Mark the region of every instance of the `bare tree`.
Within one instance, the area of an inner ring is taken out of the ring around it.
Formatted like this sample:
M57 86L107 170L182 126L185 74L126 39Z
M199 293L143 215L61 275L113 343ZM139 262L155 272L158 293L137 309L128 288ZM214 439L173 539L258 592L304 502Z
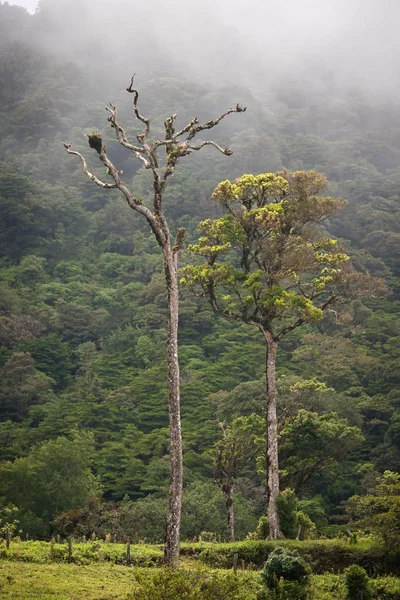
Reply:
M72 150L70 142L64 144L68 153L77 156L81 161L84 173L97 185L106 189L118 189L123 195L130 208L143 216L147 221L163 253L165 282L168 299L168 329L166 350L168 369L168 400L170 435L170 479L168 511L165 529L164 559L166 564L175 567L179 559L179 542L182 490L182 443L180 413L180 388L177 335L178 331L179 298L178 293L178 260L185 236L185 231L182 227L177 230L175 240L171 238L170 228L163 211L163 198L166 187L173 174L180 159L207 146L212 146L227 157L233 153L229 148L224 149L213 141L193 141L200 132L214 128L229 114L243 112L247 109L237 104L235 108L231 108L216 118L203 124L195 117L183 128L176 130L175 123L176 113L164 121L165 139L150 141L150 119L145 117L140 113L138 103L139 93L133 86L134 76L126 92L133 94L133 111L136 119L144 125L144 131L136 136L137 142L131 143L128 139L126 132L119 122L116 107L112 104L105 108L109 112L108 120L115 131L117 142L133 154L153 175L153 200L151 208L145 206L141 200L135 196L121 178L121 173L107 155L105 144L99 134L90 134L88 138L89 146L97 152L111 181L103 181L89 171L86 160L79 152ZM162 150L165 158L158 156Z

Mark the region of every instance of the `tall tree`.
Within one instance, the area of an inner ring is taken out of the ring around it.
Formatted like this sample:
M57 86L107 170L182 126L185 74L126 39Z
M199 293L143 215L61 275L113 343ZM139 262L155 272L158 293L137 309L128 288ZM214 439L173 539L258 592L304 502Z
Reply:
M144 131L136 135L136 142L131 144L124 129L118 120L116 107L111 104L106 109L109 114L108 120L111 126L115 130L117 142L132 153L153 176L153 202L151 208L144 205L141 199L134 194L124 182L121 173L107 155L105 144L100 134L94 132L88 136L89 146L96 151L111 181L103 181L89 171L86 161L82 154L71 149L71 143L64 144L68 153L79 157L85 174L96 184L105 189L118 189L123 195L130 208L145 217L162 251L164 263L164 274L168 300L167 360L168 368L168 397L170 436L170 478L169 501L165 532L164 561L169 565L175 566L179 558L179 538L182 496L182 446L180 412L180 387L178 353L178 320L179 308L178 285L178 257L184 241L185 229L178 228L174 242L169 225L164 213L163 198L166 187L173 175L180 159L207 146L211 146L229 157L233 152L228 148L224 149L215 142L204 140L197 143L193 141L200 132L211 129L229 114L243 112L247 109L237 104L235 108L231 108L216 118L203 124L195 117L186 126L177 130L175 126L176 113L172 115L164 121L165 139L150 140L150 119L145 117L140 113L138 103L139 93L133 86L133 76L127 92L133 95L133 109L135 117L144 127ZM160 150L165 152L165 160L159 157Z
M367 296L384 289L383 282L355 270L349 263L349 258L335 240L325 236L318 225L345 205L345 200L319 195L328 187L325 176L312 171L284 172L244 175L234 182L224 181L216 187L213 196L227 212L220 219L203 221L200 226L202 234L197 243L191 246L192 252L206 258L206 264L184 268L182 282L198 289L201 295L207 298L214 310L226 317L258 327L263 334L266 344L266 394L265 413L267 434L266 463L270 538L282 537L276 503L279 493L279 481L276 364L279 341L287 334L304 324L318 321L332 305L349 302L358 297Z

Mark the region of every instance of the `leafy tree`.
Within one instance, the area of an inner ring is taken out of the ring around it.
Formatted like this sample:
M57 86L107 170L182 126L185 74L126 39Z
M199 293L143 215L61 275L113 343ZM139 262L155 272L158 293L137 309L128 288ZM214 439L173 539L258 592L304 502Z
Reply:
M28 456L16 459L13 463L7 462L0 463L0 484L3 492L8 501L16 505L22 513L30 512L34 515L41 518L47 526L57 513L74 508L78 508L84 505L87 499L100 493L98 482L92 473L90 468L94 453L93 435L87 433L76 433L72 440L61 437L43 443L32 449Z
M10 419L14 421L20 421L27 417L30 408L38 404L48 401L52 398L51 389L52 380L48 377L36 369L34 361L31 355L27 352L18 352L13 354L0 370L0 381L2 382L0 394L0 420L3 421Z
M400 475L386 470L383 475L377 478L374 486L368 492L365 496L354 496L350 498L347 504L347 509L352 518L358 520L359 525L368 530L374 531L384 543L387 549L392 549L399 546L400 536Z
M327 413L320 415L316 413L300 409L295 417L287 419L281 431L281 443L280 447L281 457L284 467L284 478L294 490L296 494L301 494L315 481L316 475L332 481L337 473L339 460L346 456L364 440L363 436L359 428L355 426L350 426L347 420L339 417L337 413Z
M222 439L215 444L214 451L214 475L217 483L223 493L226 507L229 537L230 542L235 541L235 521L233 501L233 496L235 480L241 473L246 465L255 455L257 448L255 437L255 430L260 428L260 419L255 415L248 417L240 417L234 420L231 425L226 426L223 422L219 423L222 434Z
M38 338L27 344L26 349L35 361L35 366L42 372L50 377L55 381L58 388L64 388L70 379L74 365L72 359L72 348L66 343L61 341L57 335L53 334Z
M286 489L281 492L277 500L277 505L281 530L285 537L295 539L298 529L297 516L297 510L298 502L294 491L290 489Z
M121 172L109 158L101 134L94 132L88 135L89 146L96 151L111 181L103 182L96 175L89 172L86 161L80 153L71 149L71 143L64 144L68 153L77 156L81 161L84 173L97 185L105 189L118 189L125 199L129 207L146 219L162 252L164 264L165 288L168 298L168 325L167 348L168 380L168 399L170 426L170 479L169 508L166 522L164 556L166 564L176 566L179 555L179 536L182 488L182 450L180 408L180 386L178 352L178 330L179 308L178 281L178 257L184 241L185 233L184 228L178 228L174 242L171 236L170 227L164 212L164 199L165 189L174 172L179 161L184 157L207 146L212 146L225 155L232 155L232 150L222 148L213 141L194 142L194 138L201 132L213 128L230 113L244 112L247 108L241 108L238 104L214 119L200 125L198 118L194 118L183 128L177 130L175 124L176 114L171 115L164 122L165 138L150 142L150 120L141 114L138 105L139 93L133 86L134 76L126 92L133 94L133 108L136 119L144 126L144 131L136 135L136 143L129 142L126 132L120 124L118 120L116 107L112 104L107 108L110 126L115 130L117 142L131 153L152 174L153 196L152 209L148 208L140 197L131 191L123 181ZM165 151L165 163L160 162L159 151Z
M347 598L350 600L370 600L371 596L371 592L368 574L364 568L355 564L348 567L344 572L347 591Z
M349 258L335 240L324 235L319 224L345 206L344 200L320 195L327 187L326 177L312 171L289 173L285 171L276 174L244 175L232 183L227 180L218 185L212 197L227 211L220 219L202 221L200 228L203 235L191 247L192 253L205 257L206 261L203 265L185 267L182 282L199 290L200 294L207 298L214 310L231 319L237 320L259 328L264 336L267 348L266 367L267 392L265 409L267 432L268 515L271 538L281 537L276 502L279 492L278 433L276 402L276 364L278 345L284 336L305 324L319 321L327 310L335 304L349 302L360 296L367 296L384 289L383 283L356 271L349 263Z

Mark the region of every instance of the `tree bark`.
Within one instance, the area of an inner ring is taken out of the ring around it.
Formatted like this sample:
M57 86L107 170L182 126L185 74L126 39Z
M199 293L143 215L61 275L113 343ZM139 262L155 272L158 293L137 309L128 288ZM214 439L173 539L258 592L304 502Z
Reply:
M179 543L182 495L182 442L180 412L180 383L178 353L178 323L179 307L178 284L178 254L168 244L163 248L164 258L164 270L168 296L168 325L167 348L168 380L168 396L170 439L170 480L168 510L165 529L164 558L165 563L171 567L176 567L179 560Z
M229 538L229 542L235 542L235 521L233 501L232 495L233 493L233 485L230 486L225 486L224 492L225 502L227 512L228 532Z
M266 443L266 468L267 486L269 535L270 539L277 539L283 537L280 528L279 517L277 509L277 500L279 493L279 472L278 449L278 436L277 415L276 400L277 396L276 383L276 361L278 341L274 339L270 332L264 332L267 344L266 361L266 402L265 411L267 438Z

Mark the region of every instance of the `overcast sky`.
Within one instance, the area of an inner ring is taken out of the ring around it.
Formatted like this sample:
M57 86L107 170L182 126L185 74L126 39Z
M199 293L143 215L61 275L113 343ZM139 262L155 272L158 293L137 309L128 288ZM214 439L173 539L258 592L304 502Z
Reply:
M71 4L83 7L77 22L89 35L99 30L103 49L115 48L119 56L127 51L125 29L135 38L141 37L142 41L141 52L150 53L154 40L173 58L187 63L195 70L202 66L204 72L215 72L218 77L232 78L247 85L250 81L281 76L292 75L303 77L305 71L310 75L321 73L312 65L321 63L340 79L350 82L355 80L364 82L370 89L390 89L399 95L400 81L400 38L398 34L398 24L400 20L400 0L131 0L84 0L77 2ZM67 0L47 0L48 5L64 7L58 13L67 21L78 17L70 11ZM23 6L33 13L39 0L7 0L11 4ZM115 13L120 17L117 30L110 23L110 5ZM63 47L61 38L58 44L52 41L52 49ZM55 33L59 40L60 30Z
M13 5L13 4L24 7L30 12L33 13L35 12L35 9L38 3L38 0L20 0L14 1L12 0L8 0L9 4Z

